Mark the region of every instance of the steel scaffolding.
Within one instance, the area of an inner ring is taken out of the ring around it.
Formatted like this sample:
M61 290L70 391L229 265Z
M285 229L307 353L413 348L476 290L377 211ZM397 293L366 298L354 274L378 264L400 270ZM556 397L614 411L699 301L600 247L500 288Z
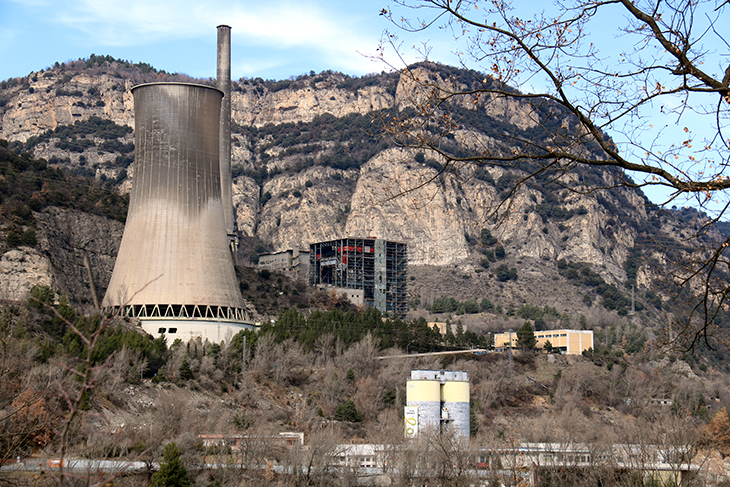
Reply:
M407 244L372 238L344 238L310 245L310 283L314 285L325 285L342 288L363 290L365 305L400 318L405 317L407 310Z

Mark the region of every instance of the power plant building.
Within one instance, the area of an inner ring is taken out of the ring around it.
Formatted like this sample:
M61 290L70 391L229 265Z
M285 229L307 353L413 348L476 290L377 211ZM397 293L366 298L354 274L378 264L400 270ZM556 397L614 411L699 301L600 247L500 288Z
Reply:
M311 244L309 253L310 261L310 284L317 286L329 286L339 290L359 290L358 295L365 306L372 307L401 319L407 312L407 244L369 237L367 238L346 238Z
M282 272L289 277L295 280L307 281L309 278L309 265L310 263L308 250L289 249L283 251L259 254L259 258L258 267L264 269L271 271L278 271Z
M407 437L414 437L424 432L441 433L450 428L456 435L466 438L470 437L470 389L467 372L463 371L412 370L410 379L406 385L405 432Z

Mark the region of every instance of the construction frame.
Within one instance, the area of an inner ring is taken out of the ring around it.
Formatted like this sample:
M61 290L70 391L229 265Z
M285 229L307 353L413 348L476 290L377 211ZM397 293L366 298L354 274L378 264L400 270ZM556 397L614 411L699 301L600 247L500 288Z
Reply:
M340 239L310 244L310 283L338 288L363 290L364 304L395 317L404 318L407 312L407 244L384 240L373 237L361 238L348 237Z

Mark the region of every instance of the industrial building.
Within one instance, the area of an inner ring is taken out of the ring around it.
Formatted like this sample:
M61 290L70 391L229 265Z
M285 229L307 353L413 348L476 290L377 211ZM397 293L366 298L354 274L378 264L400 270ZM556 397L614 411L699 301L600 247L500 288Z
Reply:
M407 437L417 437L422 431L443 432L449 427L456 435L466 438L470 437L470 389L467 372L463 371L425 370L412 370L410 379L406 385L405 432Z
M242 329L254 327L247 320L246 306L241 294L235 271L233 252L231 187L224 191L221 186L230 186L230 162L230 153L221 159L221 147L229 147L220 138L230 139L230 116L221 116L222 99L229 90L185 83L153 83L135 86L132 90L135 114L135 173L125 229L112 276L101 307L106 312L140 320L143 329L154 336L165 334L173 338L189 339L198 337L218 342L227 339ZM219 26L219 82L230 84L230 26Z
M400 318L405 317L407 310L407 245L403 243L393 242L373 237L365 238L346 238L310 244L310 284L318 286L329 286L338 290L362 290L362 304ZM360 297L360 292L352 294Z
M306 281L309 279L309 271L310 265L309 254L309 250L289 249L283 251L259 254L258 267L272 271L280 271L292 279Z
M579 355L594 346L593 341L593 330L571 330L563 329L561 330L547 330L534 332L537 343L535 348L544 348L549 340L553 349L563 354L572 355ZM518 337L516 332L494 334L494 345L496 349L512 348L514 349L518 348Z

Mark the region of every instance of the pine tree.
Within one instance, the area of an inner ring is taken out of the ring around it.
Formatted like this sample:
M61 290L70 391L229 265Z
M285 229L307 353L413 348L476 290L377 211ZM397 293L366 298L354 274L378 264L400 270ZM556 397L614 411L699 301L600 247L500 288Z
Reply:
M181 451L175 443L171 442L166 445L164 449L163 456L164 460L160 465L160 469L152 475L150 487L193 487L189 478L188 473L181 459Z
M184 381L189 380L193 378L193 373L187 358L184 358L181 364L179 369L180 379Z
M359 422L362 418L361 413L358 411L354 402L352 399L349 399L343 403L340 403L337 407L334 414L334 419L338 421Z
M517 342L518 346L524 350L530 350L535 348L537 342L535 336L533 328L529 321L525 321L521 328L517 331L517 335L518 339Z

